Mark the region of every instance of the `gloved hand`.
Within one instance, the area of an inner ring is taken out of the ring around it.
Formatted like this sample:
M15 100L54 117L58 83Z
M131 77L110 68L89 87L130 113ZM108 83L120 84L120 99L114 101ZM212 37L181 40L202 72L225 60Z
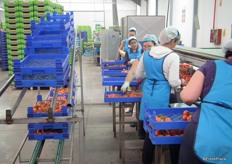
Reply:
M131 91L130 84L130 82L126 82L128 81L124 82L124 83L121 88L121 91L126 92L127 91Z
M125 57L126 53L124 51L120 50L119 52L122 57Z

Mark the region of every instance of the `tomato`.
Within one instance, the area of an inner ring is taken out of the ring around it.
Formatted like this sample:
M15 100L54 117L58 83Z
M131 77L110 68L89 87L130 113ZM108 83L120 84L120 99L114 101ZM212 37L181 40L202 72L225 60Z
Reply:
M186 121L188 116L187 115L183 115L182 118L182 120Z

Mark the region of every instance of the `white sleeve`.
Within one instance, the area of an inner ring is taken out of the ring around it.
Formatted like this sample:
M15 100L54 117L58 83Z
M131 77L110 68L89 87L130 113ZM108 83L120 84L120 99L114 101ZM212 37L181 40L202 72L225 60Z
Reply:
M181 80L179 78L179 68L180 60L179 56L175 53L172 53L170 54L165 58L163 66L163 69L165 77L168 81L172 88L175 88L181 85Z
M136 79L144 79L145 77L145 72L143 60L143 55L140 59L138 66L136 70L136 71L135 75Z

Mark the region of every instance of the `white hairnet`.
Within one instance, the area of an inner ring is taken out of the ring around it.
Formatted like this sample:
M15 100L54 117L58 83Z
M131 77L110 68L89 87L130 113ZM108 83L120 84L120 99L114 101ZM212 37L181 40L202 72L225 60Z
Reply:
M226 43L225 43L222 49L225 54L227 51L232 51L232 40L230 40Z
M143 42L148 42L153 41L157 46L159 44L158 41L157 37L155 35L151 34L146 34L143 38Z
M169 42L174 39L179 39L180 37L179 31L174 27L170 26L162 30L159 36L159 40L161 45L162 45Z
M135 31L136 32L137 31L135 27L132 27L128 30L131 31Z
M129 44L131 40L136 40L137 42L137 38L133 36L128 38L128 42Z

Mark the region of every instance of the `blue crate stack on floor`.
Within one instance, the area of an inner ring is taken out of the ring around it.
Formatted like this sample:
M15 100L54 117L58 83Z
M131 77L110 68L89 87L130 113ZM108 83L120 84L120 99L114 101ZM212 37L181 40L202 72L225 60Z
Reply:
M3 71L6 71L8 68L8 62L7 47L6 36L6 32L2 30L0 30L0 64Z
M46 16L46 22L43 16L37 25L35 21L31 21L31 27L32 35L26 37L25 57L22 61L18 60L14 60L15 88L41 87L55 87L55 88L67 86L67 81L69 80L70 72L70 54L73 50L75 34L74 29L73 12L67 13L64 15L58 15L54 12L51 16L49 12ZM62 122L64 123L28 123L28 129L29 133L28 138L30 140L34 140L57 139L57 140L68 139L70 134L70 129L71 123ZM50 90L49 96L47 99L43 100L41 95L38 95L35 104L27 108L27 115L29 118L34 117L48 117L48 105L51 101L54 90ZM66 105L68 95L59 94L55 106L53 115L54 117L71 116L72 113ZM40 105L45 103L46 107ZM71 96L75 98L75 93ZM74 106L74 99L72 104Z
M38 25L35 21L31 21L31 27L32 35L26 37L25 59L21 61L19 60L14 60L15 88L35 87L57 87L64 86L70 70L69 59L69 55L72 49L73 49L75 33L74 34L73 12L62 15L57 15L54 11L53 15L47 14L47 21L42 17Z

